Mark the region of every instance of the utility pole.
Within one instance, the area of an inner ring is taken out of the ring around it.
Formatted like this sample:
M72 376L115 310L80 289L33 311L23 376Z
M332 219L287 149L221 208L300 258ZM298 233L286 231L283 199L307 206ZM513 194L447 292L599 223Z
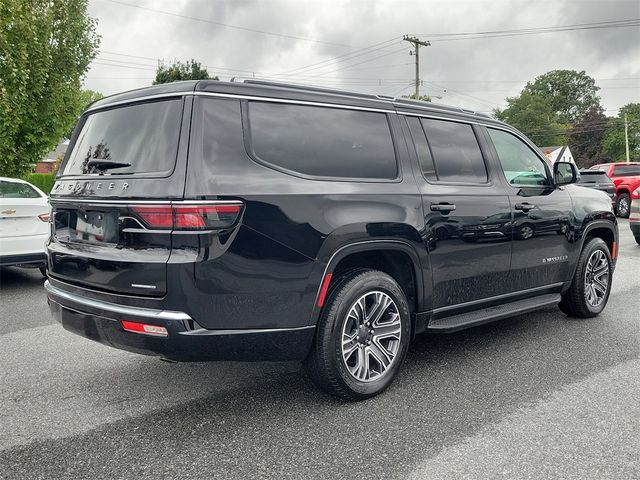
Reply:
M625 133L625 137L626 157L626 163L630 162L629 148L628 133L628 125L627 114L625 113L624 119Z
M431 45L429 41L422 41L416 37L412 37L405 35L402 39L412 44L414 48L414 51L410 51L410 55L415 55L415 99L419 101L420 68L419 67L419 47L424 46L426 47Z

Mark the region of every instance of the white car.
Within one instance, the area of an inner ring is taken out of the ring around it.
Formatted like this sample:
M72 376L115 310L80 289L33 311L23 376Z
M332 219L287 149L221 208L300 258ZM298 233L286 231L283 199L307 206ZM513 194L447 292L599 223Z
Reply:
M46 271L45 243L49 237L50 229L50 208L47 195L36 187L23 180L0 177L0 266L13 266L38 267L44 276Z

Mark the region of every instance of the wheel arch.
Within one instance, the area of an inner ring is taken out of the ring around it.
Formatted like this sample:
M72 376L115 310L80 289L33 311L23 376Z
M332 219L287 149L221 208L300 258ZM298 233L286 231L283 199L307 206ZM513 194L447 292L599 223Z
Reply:
M339 248L332 254L325 267L322 276L322 282L318 289L311 320L315 324L318 320L322 308L319 304L319 300L327 274L332 274L331 283L342 273L354 268L369 268L382 271L388 274L396 280L405 293L412 313L419 312L424 304L424 283L422 262L415 248L407 242L399 240L366 240L348 244Z
M587 241L591 238L600 238L606 243L615 265L617 254L618 236L616 227L613 222L605 220L591 222L584 230L580 243L580 247L578 255L577 254L575 264L573 267L573 273L571 277L573 280L577 268L578 260L577 260L582 252ZM615 247L616 252L614 252L614 243Z

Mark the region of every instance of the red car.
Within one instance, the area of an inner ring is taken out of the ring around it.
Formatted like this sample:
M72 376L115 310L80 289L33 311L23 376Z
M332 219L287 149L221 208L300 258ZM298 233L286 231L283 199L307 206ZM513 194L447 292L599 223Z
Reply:
M589 169L594 170L604 170L613 181L616 188L616 211L617 215L623 218L628 218L630 214L632 199L636 199L640 198L640 162L632 162L630 163L610 163L594 165Z

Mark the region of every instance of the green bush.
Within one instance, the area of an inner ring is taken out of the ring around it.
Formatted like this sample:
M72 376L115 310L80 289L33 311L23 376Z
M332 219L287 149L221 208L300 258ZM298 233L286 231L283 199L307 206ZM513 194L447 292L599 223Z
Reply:
M56 173L33 173L27 175L23 177L24 180L32 184L37 187L45 193L49 194L55 182Z

